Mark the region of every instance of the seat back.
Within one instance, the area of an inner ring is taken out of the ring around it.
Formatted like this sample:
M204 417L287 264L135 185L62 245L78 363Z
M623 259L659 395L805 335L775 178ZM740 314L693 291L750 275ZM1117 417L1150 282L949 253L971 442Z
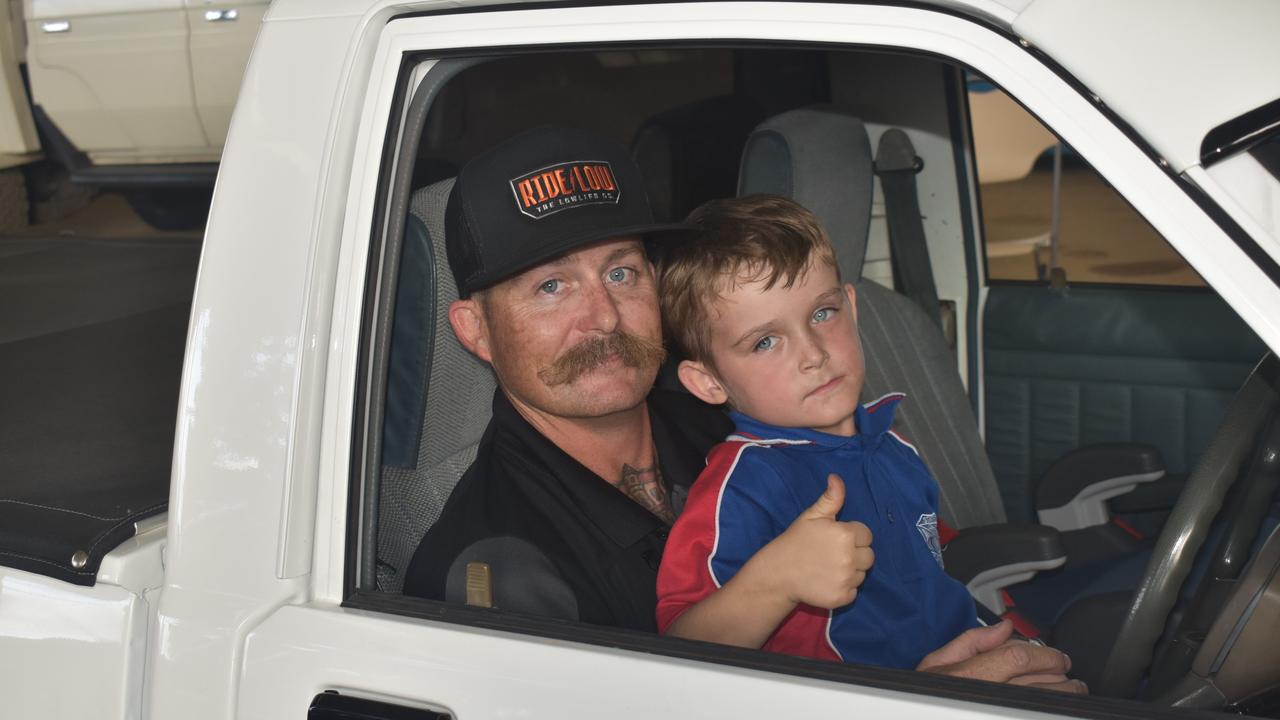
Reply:
M458 297L455 282L447 266L444 230L444 212L454 180L450 177L416 191L410 199L410 215L399 275L400 279L391 351L378 524L378 588L399 593L403 584L402 575L423 535L438 517L455 484L474 459L477 445L489 421L495 381L489 366L462 348L448 321L448 307Z
M862 395L865 401L897 390L907 395L896 416L895 427L915 445L941 487L940 512L952 526L960 528L1002 522L1006 519L993 473L952 354L936 325L908 298L861 277L870 220L874 178L871 147L865 126L859 119L832 107L792 110L761 123L749 138L741 163L738 194L773 193L790 197L814 212L832 239L842 277L856 287L859 328L867 365Z
M646 190L655 218L661 221L681 221L697 206L708 200L732 195L737 180L738 166L746 140L753 129L767 115L759 103L738 94L707 98L665 110L646 120L635 133L631 145L631 153L642 172Z

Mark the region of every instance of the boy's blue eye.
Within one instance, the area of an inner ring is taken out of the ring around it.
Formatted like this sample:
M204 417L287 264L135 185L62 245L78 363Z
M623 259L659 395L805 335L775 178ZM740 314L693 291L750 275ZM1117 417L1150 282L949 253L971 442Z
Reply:
M835 314L836 310L833 308L823 308L816 311L813 315L813 321L819 323L827 321Z
M552 279L544 282L539 286L538 290L540 293L553 294L560 288L562 281L557 279Z
M776 343L776 338L772 336L766 336L758 341L753 348L753 351L760 352L766 351L772 348Z

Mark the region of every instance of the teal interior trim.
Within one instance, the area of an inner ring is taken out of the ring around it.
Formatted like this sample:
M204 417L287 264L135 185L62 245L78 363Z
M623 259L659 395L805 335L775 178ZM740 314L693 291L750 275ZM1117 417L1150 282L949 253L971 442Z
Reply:
M434 333L435 264L427 228L419 218L409 213L406 223L397 290L397 298L390 349L383 435L382 461L384 465L409 468L416 467L422 426L430 347Z
M1170 474L1186 473L1202 452L1230 400L1266 347L1223 301L1212 293L1196 290L1089 288L1074 287L1062 294L1041 286L994 286L990 292L985 315L986 443L1010 521L1031 521L1037 480L1050 464L1067 451L1098 442L1126 441L1151 443L1160 449Z

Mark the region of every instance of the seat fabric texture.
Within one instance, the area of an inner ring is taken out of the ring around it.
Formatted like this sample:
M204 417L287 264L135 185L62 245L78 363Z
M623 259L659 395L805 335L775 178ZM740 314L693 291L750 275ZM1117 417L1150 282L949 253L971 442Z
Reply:
M430 278L432 282L421 283L422 295L416 308L410 308L429 329L424 361L416 364L425 374L425 391L419 402L422 413L416 445L416 455L408 465L383 464L378 525L378 586L383 591L400 592L404 581L400 573L407 567L421 538L438 517L455 484L475 458L477 445L489 421L495 381L490 367L463 348L452 331L447 315L450 304L458 297L455 282L447 267L444 230L444 212L454 180L450 177L414 192L410 202L410 213L426 226L430 253L403 253L404 258L422 257L427 266L402 261L399 273L402 280ZM398 348L393 338L392 366L410 364L394 356Z

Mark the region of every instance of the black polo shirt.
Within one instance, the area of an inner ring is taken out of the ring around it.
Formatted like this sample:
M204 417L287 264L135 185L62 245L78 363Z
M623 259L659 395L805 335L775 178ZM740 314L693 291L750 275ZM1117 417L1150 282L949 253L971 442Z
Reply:
M495 394L492 419L478 447L476 460L458 482L439 518L419 544L405 577L404 593L459 603L465 602L465 566L477 560L491 565L495 607L605 625L655 631L655 578L669 529L664 522L575 460L532 428L499 390ZM733 429L725 413L684 394L655 389L647 399L652 432L662 473L677 513L689 488L703 468L707 451Z

